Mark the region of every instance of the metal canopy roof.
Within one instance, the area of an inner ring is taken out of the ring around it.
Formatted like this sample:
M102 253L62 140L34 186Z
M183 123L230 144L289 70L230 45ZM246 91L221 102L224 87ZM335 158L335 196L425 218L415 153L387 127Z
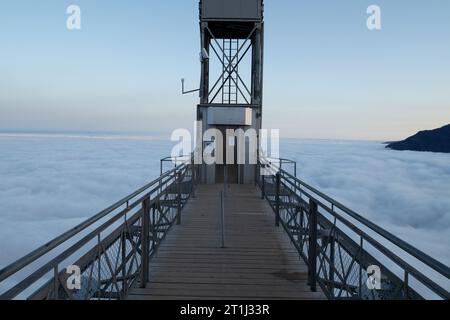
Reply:
M201 21L263 21L263 0L200 0L200 17Z

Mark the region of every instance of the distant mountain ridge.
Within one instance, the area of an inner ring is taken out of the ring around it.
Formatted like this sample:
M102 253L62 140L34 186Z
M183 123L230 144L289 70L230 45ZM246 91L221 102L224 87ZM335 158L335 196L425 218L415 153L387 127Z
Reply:
M386 147L394 150L405 151L405 150L414 151L433 152L450 153L450 124L443 127L433 130L421 131L414 135L402 141L389 143Z

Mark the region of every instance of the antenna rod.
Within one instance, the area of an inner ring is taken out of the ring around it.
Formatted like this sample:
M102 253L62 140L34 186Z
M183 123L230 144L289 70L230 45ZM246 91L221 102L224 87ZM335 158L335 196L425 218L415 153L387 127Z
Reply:
M183 78L181 79L182 85L182 92L183 96L185 94L187 94L200 91L200 89L191 90L187 91L185 91L185 85L184 87L185 79Z

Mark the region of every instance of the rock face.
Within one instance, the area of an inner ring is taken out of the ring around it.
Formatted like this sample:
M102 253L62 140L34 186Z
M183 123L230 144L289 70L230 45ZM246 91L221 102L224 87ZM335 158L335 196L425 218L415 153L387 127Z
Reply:
M405 140L397 142L390 143L385 147L395 150L402 150L418 151L435 152L450 153L450 124L441 128L433 130L426 131L422 131L413 136L408 138Z

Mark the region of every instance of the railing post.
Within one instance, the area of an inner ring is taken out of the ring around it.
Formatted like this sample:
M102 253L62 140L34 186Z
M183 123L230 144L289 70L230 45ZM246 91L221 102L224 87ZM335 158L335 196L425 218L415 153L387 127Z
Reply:
M363 270L362 257L362 253L364 249L364 239L361 235L360 239L360 243L359 258L359 285L358 292L360 299L362 296L363 278Z
M264 201L265 197L265 175L262 175L261 173L261 180L262 178L261 185L261 197Z
M127 287L127 281L126 276L127 278L126 269L126 261L127 257L126 250L127 252L126 240L126 236L125 232L126 232L125 226L124 224L124 230L121 235L121 257L122 271L121 269L122 277L122 298L124 299L126 296L128 288ZM127 222L125 220L125 225Z
M312 199L310 199L309 204L309 235L308 258L309 265L308 276L308 284L310 285L311 291L316 292L316 286L317 278L316 280L317 266L317 218L318 206L316 202Z
M409 299L409 274L405 269L404 274L404 299L407 300Z
M257 187L259 182L260 182L261 176L261 165L259 161L260 160L258 160L255 170L255 187Z
M98 295L98 300L101 300L101 259L102 250L101 247L101 235L99 232L97 235L97 245L98 253L97 251L98 257L97 275L98 287L98 291L97 289Z
M227 169L228 167L225 163L224 168L224 178L223 193L223 197L227 197L227 191L228 177L228 173Z
M195 164L193 156L192 158L191 164L192 176L191 174L192 178L191 185L192 183L191 190L191 194L193 198L195 198L195 194L196 180L196 169Z
M177 192L177 219L176 224L179 225L181 224L181 191L182 175L180 171L176 176Z
M151 247L151 252L155 252L154 251L159 242L159 236L157 232L157 227L156 223L157 219L157 209L160 203L160 198L159 198L157 203L154 203L151 208L151 235L152 233L151 242L152 246Z
M224 192L221 192L221 214L220 218L221 224L221 248L225 248L225 213Z
M279 227L280 223L280 183L281 178L280 173L277 173L276 176L276 211L275 209L276 215L276 227Z
M149 253L150 255L149 246L149 227L150 223L149 219L150 207L150 199L146 198L143 203L142 225L141 232L141 250L142 248L141 257L141 280L140 287L145 288L147 283L149 279Z
M58 266L57 264L54 268L54 300L59 300L59 275Z
M334 285L335 271L335 265L334 267L335 261L335 243L334 236L331 231L330 238L330 253L329 272L329 280L331 284L330 289L330 295L333 300L334 298L334 291L335 283Z

